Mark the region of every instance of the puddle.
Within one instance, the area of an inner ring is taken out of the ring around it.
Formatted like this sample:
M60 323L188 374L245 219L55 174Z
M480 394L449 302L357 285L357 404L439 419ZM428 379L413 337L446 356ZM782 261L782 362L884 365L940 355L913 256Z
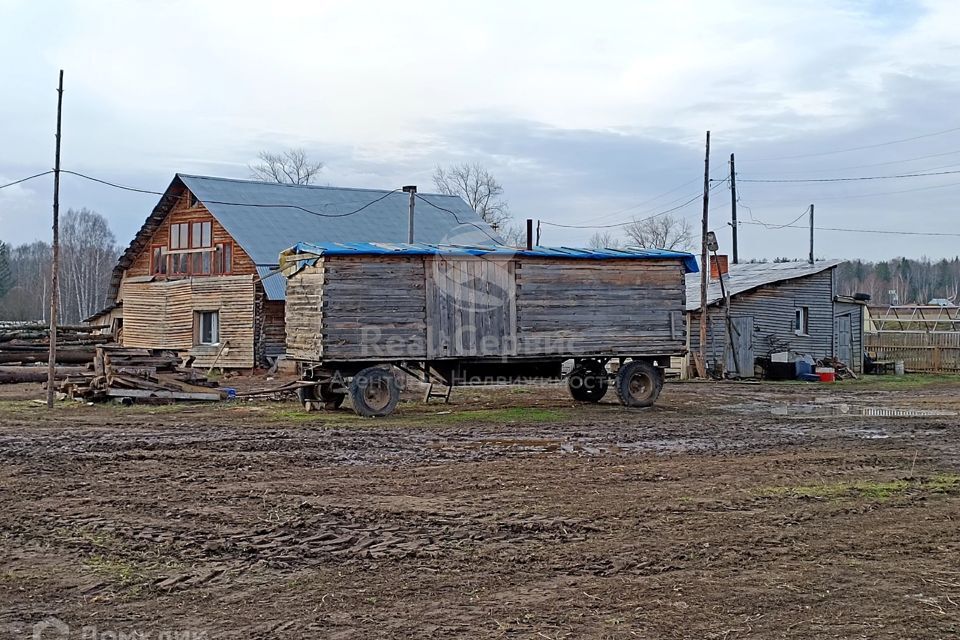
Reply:
M847 403L826 404L817 402L776 405L755 403L740 405L733 405L723 408L738 413L767 413L778 416L787 417L877 417L912 418L953 416L960 415L958 411L946 410L854 405Z

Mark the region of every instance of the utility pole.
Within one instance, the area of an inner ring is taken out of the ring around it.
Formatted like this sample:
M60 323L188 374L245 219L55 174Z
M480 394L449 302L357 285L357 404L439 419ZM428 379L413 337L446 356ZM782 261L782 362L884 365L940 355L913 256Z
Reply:
M814 253L814 204L810 204L809 209L810 243L809 262L812 266L815 262Z
M709 273L707 240L708 232L709 190L710 192L709 173L710 141L710 132L706 131L705 165L703 201L701 262L701 298L699 336L700 340L699 349L700 362L706 369L705 365L707 330L707 297Z
M408 243L414 243L414 226L415 204L417 189L418 188L414 185L403 186L402 191L409 194L408 234Z
M533 228L533 219L526 219L526 248L529 252L532 250L534 245Z
M59 73L55 154L53 204L51 290L49 336L49 344L46 403L49 410L53 408L55 393L55 375L57 351L57 329L59 286L58 287L59 255L59 195L61 140L62 106L63 88L63 69Z
M536 228L536 246L540 246L541 236L541 222L538 218Z
M735 159L734 153L731 153L729 162L730 168L731 213L732 237L732 259L734 264L738 264L738 233L737 210L737 205Z

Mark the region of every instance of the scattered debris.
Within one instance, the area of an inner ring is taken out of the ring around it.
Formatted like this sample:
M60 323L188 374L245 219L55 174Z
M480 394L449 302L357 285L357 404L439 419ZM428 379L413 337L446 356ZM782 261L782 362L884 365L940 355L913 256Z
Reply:
M72 399L101 400L109 398L159 399L178 400L213 401L225 399L227 392L218 388L217 382L211 380L191 368L181 368L180 356L173 352L120 347L115 345L99 345L96 349L91 371L70 375L60 384L60 390Z

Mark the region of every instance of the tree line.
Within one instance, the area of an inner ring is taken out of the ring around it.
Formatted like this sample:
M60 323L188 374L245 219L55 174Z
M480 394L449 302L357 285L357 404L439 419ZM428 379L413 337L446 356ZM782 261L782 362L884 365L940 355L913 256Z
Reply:
M79 210L69 209L60 221L61 249L59 299L59 321L75 325L104 307L111 274L119 256L116 239L105 218L97 212L84 208ZM51 245L41 240L13 247L0 239L0 320L17 321L48 321L52 255Z
M925 258L918 259L900 258L876 262L858 260L843 262L838 269L838 285L842 294L869 293L873 304L926 304L936 299L949 301L955 304L960 302L960 257L935 261Z

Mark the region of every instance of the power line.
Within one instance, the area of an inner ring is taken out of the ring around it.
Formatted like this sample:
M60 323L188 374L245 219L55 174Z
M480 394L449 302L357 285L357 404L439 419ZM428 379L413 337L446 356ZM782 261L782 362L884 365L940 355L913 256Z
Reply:
M752 210L748 207L746 207L750 213L753 222L746 222L749 224L758 224L763 226L769 230L774 230L791 227L793 225L800 219L808 214L810 210L810 206L808 206L803 212L794 219L785 224L777 225L763 222L753 217Z
M677 186L669 190L651 198L633 205L604 214L598 215L595 219L599 220L611 217L642 206L655 201L662 197L677 191L682 188L699 181L699 177ZM683 196L664 204L669 205L676 201L690 196Z
M617 223L602 225L574 225L541 221L541 224L555 227L579 229L602 229L622 227L639 222L643 222L676 211L685 207L702 198L703 194L699 193L684 202L676 206L663 211L658 212L646 217ZM724 181L716 181L718 182L709 189L712 191L722 185Z
M906 138L888 141L874 144L833 150L829 151L778 157L756 159L757 162L765 162L816 157L856 151L865 150L908 142L947 134L960 131L960 127L955 127L949 129Z
M43 172L32 175L6 184L0 185L0 189L9 187L40 177L54 173L53 169Z
M958 174L960 170L952 170L950 171L942 171L922 173L914 173L890 175L828 178L779 179L738 179L742 182L759 183L811 183L834 182L864 181L909 178Z
M460 219L457 213L449 209L437 205L423 197L418 193L414 193L415 197L421 200L427 204L439 210L449 213L459 224L473 226L482 232L495 243L499 245L503 243L502 239L494 237L485 229L479 225L471 221L464 221Z
M938 237L960 237L960 233L936 232L904 231L869 229L837 228L835 227L815 227L815 230L822 231L828 231L893 235L933 236ZM785 228L808 229L808 227L799 225L790 224L778 228ZM747 224L764 225L761 222L742 221L741 224Z
M843 195L821 196L816 196L814 199L818 201L825 200L839 200L854 199L892 195L939 189L960 186L960 182L951 182L951 183L906 189L889 191ZM765 204L769 205L784 204L788 203L785 201L772 201L762 200L760 201L755 201L754 204Z
M380 197L367 203L352 211L334 214L315 211L298 205L284 204L244 203L221 201L204 199L203 203L229 206L238 206L258 208L288 208L298 210L316 216L328 218L340 218L356 214L373 205L400 191L399 187L384 194ZM62 173L66 173L108 186L119 189L140 193L164 196L165 192L160 192L121 185L73 171L62 170Z
M925 155L880 162L839 167L827 167L819 169L796 169L783 171L783 173L800 173L809 172L818 173L844 171L906 163L927 159L936 158L960 154L960 150ZM957 165L947 165L951 167Z

